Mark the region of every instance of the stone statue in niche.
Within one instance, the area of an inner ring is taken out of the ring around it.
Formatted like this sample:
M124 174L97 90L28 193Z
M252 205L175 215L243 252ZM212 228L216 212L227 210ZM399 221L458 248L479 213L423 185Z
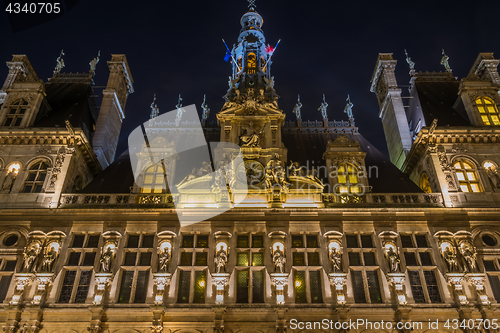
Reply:
M477 270L477 254L475 248L467 241L460 244L459 250L466 263L466 270L470 272L476 272Z
M217 244L216 248L215 263L216 267L216 271L217 273L221 273L225 272L226 264L227 264L228 256L227 244L222 242L221 242Z
M41 268L43 272L51 272L54 263L57 258L59 253L60 245L59 243L54 241L54 242L49 243L49 244L46 248L42 262L42 266Z
M277 242L273 245L272 249L273 261L275 269L275 272L283 273L284 271L286 260L284 252L284 246L281 242Z
M111 242L109 242L104 245L102 252L101 259L100 258L101 271L106 273L110 272L115 250L116 248L116 244Z
M23 266L23 271L26 272L34 273L36 267L35 263L36 259L41 251L41 248L40 243L36 242L31 242L28 246L24 248L23 257L24 261Z
M452 246L449 242L442 242L440 248L441 246L441 250L443 258L444 258L448 268L450 272L458 272L459 268L458 263L457 256Z
M387 242L384 246L390 272L397 272L399 271L400 259L395 244L391 242Z
M164 272L166 272L168 264L171 258L171 243L167 241L163 241L158 248L159 267L159 271Z
M331 242L329 246L329 258L332 264L333 271L334 273L339 272L342 270L342 255L340 245L338 242Z

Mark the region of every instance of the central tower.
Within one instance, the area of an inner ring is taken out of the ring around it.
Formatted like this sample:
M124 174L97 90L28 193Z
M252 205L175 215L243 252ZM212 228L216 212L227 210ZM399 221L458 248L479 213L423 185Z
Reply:
M270 75L271 58L273 50L270 46L266 46L265 39L262 29L263 19L255 10L253 4L249 5L249 11L242 16L240 22L242 27L238 39L238 43L232 46L231 54L232 74L229 78L229 88L224 98L226 102L217 117L221 127L221 141L234 143L240 146L244 159L257 161L265 165L273 158L286 162L286 150L281 139L281 130L285 117L277 102L278 96L274 88L274 77Z

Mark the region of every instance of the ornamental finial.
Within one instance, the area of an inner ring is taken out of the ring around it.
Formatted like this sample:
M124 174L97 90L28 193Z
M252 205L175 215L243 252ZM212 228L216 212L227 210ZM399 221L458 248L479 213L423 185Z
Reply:
M255 3L256 0L248 0L248 4L249 2L248 6L250 11L254 11L256 6Z
M99 49L97 57L95 58L90 62L89 63L90 67L90 71L93 77L96 69L97 64L99 61L100 55L100 51Z
M65 55L62 49L59 57L58 57L56 61L57 63L55 68L53 74L54 75L58 74L65 66L64 60L61 57Z
M446 55L443 47L442 52L442 54L443 56L441 60L441 66L442 64L445 68L447 72L452 73L452 70L449 64L449 56Z
M415 63L416 62L412 61L407 52L406 49L404 49L406 57L406 62L408 63L410 70L410 71L414 71L415 69Z
M156 94L154 94L154 98L150 106L151 110L150 120L158 116L159 112L159 109L156 103L155 104L156 98Z

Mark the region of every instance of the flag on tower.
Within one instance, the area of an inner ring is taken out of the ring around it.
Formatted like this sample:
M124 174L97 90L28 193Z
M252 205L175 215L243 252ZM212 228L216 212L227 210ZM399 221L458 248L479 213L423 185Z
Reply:
M267 54L272 54L274 51L274 47L272 47L272 46L268 44L265 48Z
M227 62L231 59L232 56L230 51L229 48L226 52L225 56L224 57L224 61Z

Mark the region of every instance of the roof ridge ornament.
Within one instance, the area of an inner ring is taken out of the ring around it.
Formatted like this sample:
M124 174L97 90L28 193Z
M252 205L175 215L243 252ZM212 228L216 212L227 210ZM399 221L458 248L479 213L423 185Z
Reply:
M65 66L64 60L61 57L65 55L62 49L61 52L59 56L56 60L57 63L55 68L53 72L53 76L60 73L60 72Z
M415 71L415 62L411 60L411 59L408 54L406 49L404 49L404 50L406 57L406 62L408 63L410 70L411 71Z
M441 60L441 65L443 65L448 73L452 73L452 70L449 64L449 56L446 55L443 47L442 52L442 54L443 56Z

